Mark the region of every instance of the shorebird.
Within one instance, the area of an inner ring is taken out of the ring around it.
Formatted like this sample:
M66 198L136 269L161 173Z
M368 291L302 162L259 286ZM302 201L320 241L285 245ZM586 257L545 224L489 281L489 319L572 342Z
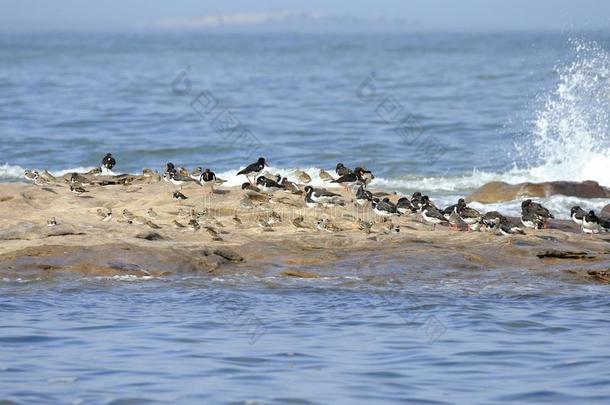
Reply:
M35 182L36 179L39 175L37 171L27 170L25 170L24 175L25 178L30 181Z
M544 227L545 219L537 214L533 212L529 211L524 211L521 216L521 221L524 226L528 228L538 229L542 229Z
M388 197L386 197L380 201L377 198L373 199L373 212L377 215L381 217L385 220L390 217L398 215L398 213L396 205L390 201Z
M112 218L112 211L110 210L105 210L100 208L100 209L97 210L96 213L98 217L101 221L106 222L110 221Z
M335 179L327 172L323 169L320 169L319 173L319 177L323 182L325 186L327 182L332 181Z
M335 183L340 185L344 187L345 189L350 191L350 195L353 192L348 188L353 186L360 182L363 169L360 167L358 172L350 172L343 175L336 179L331 181L331 183Z
M260 188L247 182L244 182L241 187L241 188L246 196L255 197L263 197L267 198L267 194L263 192Z
M509 221L506 217L502 217L499 221L499 225L498 228L501 234L507 236L518 234L525 235L525 232L520 227L516 226Z
M466 224L465 223L459 213L457 207L453 207L453 211L448 215L447 216L444 210L443 212L443 216L448 220L449 224L449 230L454 230L452 229L459 230L462 226L462 224Z
M264 176L261 176L256 179L256 183L257 187L261 189L264 192L271 194L275 193L276 191L286 189L276 181Z
M122 215L124 219L128 220L132 220L136 217L135 216L132 212L127 209L125 209L122 211Z
M360 185L356 192L355 201L358 205L363 206L367 204L368 203L372 203L373 199L372 193L370 191L366 190L365 190L363 185Z
M102 174L102 169L101 167L97 167L90 170L86 173L87 175L98 176Z
M492 211L484 214L481 219L481 223L482 223L486 230L490 231L494 229L499 227L500 223L504 217L503 215L496 211Z
M407 197L403 197L399 198L396 204L397 211L402 214L405 214L416 213L418 209L417 209Z
M85 177L75 172L71 174L69 181L72 184L89 185L91 184L89 180Z
M102 168L103 166L106 170L108 175L110 175L110 171L116 164L116 160L113 158L111 153L107 153L105 157L102 160Z
M302 192L296 183L290 181L285 177L283 177L279 183L283 186L285 190L289 191L294 194L302 194Z
M176 172L169 172L167 175L169 179L170 182L175 185L178 186L182 187L184 184L191 183L199 184L200 183L196 180L190 177L190 175L185 175L178 173L180 172L174 171Z
M359 178L360 180L364 185L366 187L370 184L375 177L374 176L370 170L365 170L364 168L360 167L356 167L354 170L355 173L360 173Z
M584 218L587 214L587 212L583 210L580 206L575 206L571 208L571 217L574 222L579 225L583 225L582 224Z
M178 191L176 191L172 194L172 198L175 200L185 200L189 198L185 196L185 195Z
M159 215L152 209L154 208L148 208L146 213L147 217L152 218L150 219L155 219L159 218Z
M468 226L468 231L472 231L474 226L475 226L480 222L481 218L481 214L476 210L467 206L463 199L457 203L459 204L455 208L455 212L457 212L461 218Z
M190 173L190 177L194 179L194 180L201 181L201 176L203 173L203 169L200 165L199 167L197 167Z
M174 227L178 229L183 229L187 227L178 221L174 219L172 223Z
M47 220L47 226L49 227L53 227L58 225L58 223L55 217L53 217Z
M301 170L296 170L295 173L296 176L299 181L304 184L307 184L311 182L311 177L305 172Z
M444 222L448 222L442 213L433 205L428 201L423 207L422 205L421 213L424 220L425 221L433 225L433 231L436 227L436 225Z
M368 235L369 234L372 232L373 223L369 221L365 221L360 219L357 220L357 225L358 229L363 231L364 233Z
M327 218L325 219L318 219L316 227L320 230L322 230L331 233L339 232L343 231L343 229L337 226L330 221L331 220Z
M209 170L211 169L207 168L201 174L199 179L200 183L204 186L204 188L209 194L213 194L214 192L214 186L216 182L217 179L215 173Z
M198 231L200 229L200 225L197 220L193 219L191 219L187 225L190 230L194 232Z
M322 189L315 189L310 186L305 186L305 201L307 206L311 208L315 207L319 204L325 205L329 204L331 205L336 204L338 199L341 195Z
M85 193L88 193L88 191L86 190L81 186L77 184L71 184L70 187L71 192L72 192L78 195L81 195Z
M590 234L596 234L600 232L602 228L599 223L599 219L592 209L588 214L583 217L582 224L582 232Z
M57 180L55 176L48 172L48 170L44 169L43 171L39 173L39 176L44 180L48 182L53 182Z
M309 228L305 226L304 223L304 217L302 216L297 216L291 220L291 225L292 223L293 227L297 229L297 231L301 231L306 229Z
M144 168L142 171L143 176L146 177L152 177L157 173L151 169L147 168Z
M338 163L335 170L336 174L340 177L352 172L349 168L345 167L343 163Z
M524 200L521 205L522 211L522 218L524 215L533 219L535 217L542 221L542 224L545 228L548 219L553 219L554 217L547 208L543 207L541 204L534 202L530 199ZM527 215L531 213L533 215ZM536 225L538 222L536 220Z
M245 168L238 172L237 175L245 175L249 182L252 183L250 176L252 175L255 177L263 171L264 167L269 167L264 157L260 157L257 161L249 165Z
M214 241L223 241L223 239L213 227L209 226L205 226L205 230L212 239Z
M146 225L153 229L161 229L161 226L160 226L156 224L150 220L147 219L145 222Z

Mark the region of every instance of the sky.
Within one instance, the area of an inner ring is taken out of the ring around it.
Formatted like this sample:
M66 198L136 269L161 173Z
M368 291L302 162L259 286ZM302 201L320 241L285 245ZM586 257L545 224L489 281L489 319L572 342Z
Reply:
M87 30L106 31L205 29L226 30L304 29L321 30L343 29L354 30L380 29L428 31L560 30L566 31L610 29L610 1L606 0L378 0L371 1L355 0L258 0L109 0L97 1L75 0L0 0L0 31L44 31Z

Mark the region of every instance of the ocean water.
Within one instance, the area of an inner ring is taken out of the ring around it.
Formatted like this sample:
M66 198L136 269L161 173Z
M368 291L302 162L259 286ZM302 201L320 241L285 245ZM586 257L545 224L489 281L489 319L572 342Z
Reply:
M452 201L488 181L595 180L610 187L610 59L610 33L253 35L220 34L0 34L0 181L20 181L24 168L47 168L56 173L95 167L109 151L119 160L115 172L135 173L146 167L160 169L167 160L187 167L207 166L236 185L235 171L259 156L265 156L274 170L288 175L297 167L313 174L340 161L350 166L364 165L374 171L378 187L401 192L424 191L442 203ZM48 281L17 277L0 279L0 398L20 403L128 404L161 402L254 404L399 403L606 403L610 402L609 287L531 277L524 269L510 269L512 277L467 281L444 268L421 279L416 264L401 260L391 265L404 270L401 283L350 276L303 280L243 275L221 278L107 278L63 276ZM562 218L572 203L599 209L609 201L556 197L542 201ZM480 208L516 212L518 201Z

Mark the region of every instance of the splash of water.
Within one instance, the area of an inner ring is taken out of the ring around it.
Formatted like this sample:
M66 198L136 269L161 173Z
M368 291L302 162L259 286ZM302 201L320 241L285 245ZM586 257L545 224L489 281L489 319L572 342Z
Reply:
M545 98L543 108L538 112L532 137L524 144L516 145L517 151L531 165L527 168L533 181L564 180L580 181L593 180L610 187L610 55L596 43L570 40L574 58L573 62L569 65L556 68L559 78L559 83L555 91Z

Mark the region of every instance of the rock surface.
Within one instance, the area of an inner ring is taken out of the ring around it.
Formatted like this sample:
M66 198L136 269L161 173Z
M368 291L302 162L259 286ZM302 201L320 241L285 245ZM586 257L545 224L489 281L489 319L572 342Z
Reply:
M488 183L476 190L466 197L466 201L477 201L483 203L493 203L516 200L521 198L540 197L547 197L558 194L584 198L610 198L610 189L601 186L595 181L574 182L560 181L537 183L529 183L511 184L497 181Z

